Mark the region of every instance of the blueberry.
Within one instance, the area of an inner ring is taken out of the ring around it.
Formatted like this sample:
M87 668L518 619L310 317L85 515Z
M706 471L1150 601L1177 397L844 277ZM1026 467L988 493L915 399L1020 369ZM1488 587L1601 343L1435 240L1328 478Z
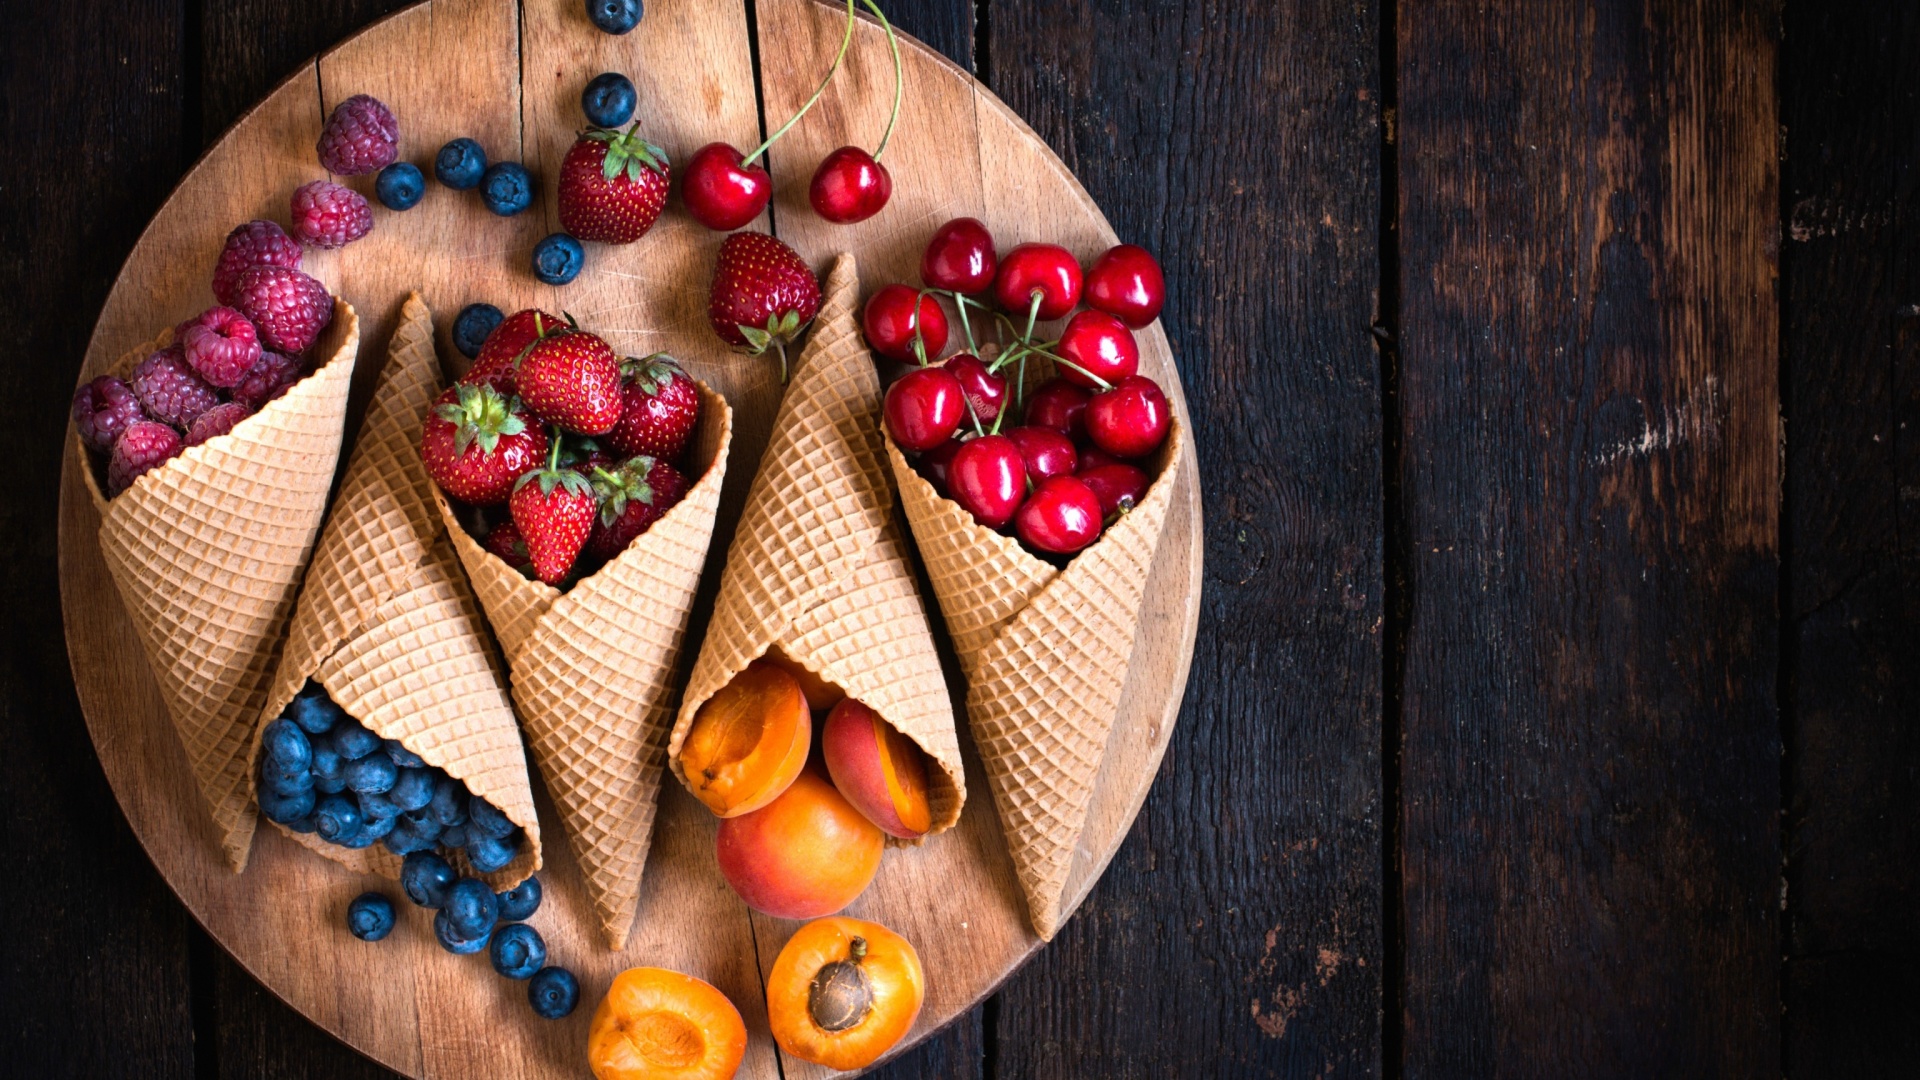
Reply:
M396 829L404 827L409 833L426 841L429 847L436 846L443 829L430 815L423 811L403 812L396 824Z
M290 831L301 834L311 834L315 832L315 827L310 813L293 821L282 823Z
M473 303L463 308L455 319L452 329L452 337L457 349L468 358L475 358L486 339L504 319L504 314L499 308L487 303Z
M405 857L400 874L400 883L406 895L416 905L433 908L442 906L450 889L458 879L451 865L436 852L418 852Z
M390 210L401 211L409 210L419 202L424 192L424 178L418 167L408 162L397 161L383 168L377 176L375 187L377 197L382 204Z
M400 811L416 811L425 808L431 802L434 786L431 772L424 768L402 768L388 795Z
M434 168L435 176L442 184L457 190L469 190L478 185L487 166L487 157L480 145L471 138L455 138L442 146L436 157Z
M511 863L516 853L516 845L506 840L481 836L473 836L469 825L469 837L466 850L469 861L478 872L490 873L503 869Z
M368 817L363 814L359 831L355 834L354 841L344 845L353 848L363 848L381 840L393 830L397 819L393 817Z
M560 1019L570 1014L577 1005L579 991L577 978L565 968L550 966L542 969L532 977L528 989L529 1000L536 1014L546 1019Z
M346 768L345 774L349 788L358 793L384 793L392 788L398 777L398 767L385 754L371 754L351 762Z
M383 745L381 739L359 724L350 720L335 728L331 736L334 748L342 758L353 762L371 755Z
M360 895L349 904L347 911L349 929L355 937L365 941L377 941L387 937L395 925L395 912L391 901L381 893L370 891Z
M436 777L433 796L428 808L443 826L453 826L462 824L467 820L468 794L464 785L441 773Z
M269 722L263 732L262 741L262 755L264 760L286 772L303 771L311 767L312 749L307 734L295 723L283 717Z
M311 787L302 792L283 794L275 791L268 787L263 787L259 792L258 800L261 810L270 820L283 825L289 825L308 818L315 810L317 795Z
M310 681L287 707L284 714L310 735L318 735L330 730L344 715L344 711L332 702L324 690Z
M342 843L358 831L361 823L361 815L358 807L351 799L339 794L330 794L319 798L313 812L313 819L316 833L321 839L336 843Z
M467 826L463 823L444 827L439 838L440 847L449 849L464 848L467 843Z
M365 827L363 822L363 826L347 836L334 842L338 846L351 850L360 850L370 846L378 841L379 837L375 836Z
M469 801L469 835L499 839L504 839L516 828L515 824L483 797L475 796Z
M539 242L534 249L532 259L534 275L542 282L552 285L565 285L577 277L584 264L584 251L578 240L565 233L554 233Z
M389 795L375 792L357 793L356 798L363 820L381 820L392 821L398 818L401 812L399 807L395 805Z
M436 847L437 838L424 835L403 817L397 820L382 841L387 850L396 855L407 856L415 853L431 851Z
M521 922L501 928L492 938L490 956L493 967L500 974L510 979L521 980L531 978L545 966L547 951L541 935L533 928Z
M533 196L533 178L522 165L512 162L499 162L488 167L482 181L482 198L488 209L498 216L512 216L525 210L530 206Z
M446 909L442 908L433 918L433 927L435 936L440 945L448 951L457 955L466 955L479 952L487 947L491 933L491 928L472 938L463 937L454 929Z
M606 72L593 79L583 91L581 102L583 111L589 123L601 128L617 128L627 124L636 109L637 94L633 83L625 75L615 72Z
M426 764L424 760L404 746L399 740L388 739L383 742L383 748L394 763L401 768L425 768Z
M322 777L316 774L315 779L315 790L321 794L339 794L346 791L346 785L343 761L342 768L331 778Z
M495 925L498 910L496 897L483 881L471 877L458 880L448 890L442 910L447 913L451 927L461 938L468 939L485 935Z
M331 739L315 741L312 747L312 758L310 768L311 775L319 782L339 781L344 783L344 769L346 761L332 744Z
M537 877L529 877L517 886L497 895L498 917L502 922L515 922L524 921L537 911L543 898L543 889Z
M305 769L293 772L287 772L270 767L263 769L261 777L261 787L282 798L289 798L313 791L315 779L310 771Z
M608 34L621 35L628 33L640 22L644 14L643 0L586 0L586 7L589 18L597 28Z

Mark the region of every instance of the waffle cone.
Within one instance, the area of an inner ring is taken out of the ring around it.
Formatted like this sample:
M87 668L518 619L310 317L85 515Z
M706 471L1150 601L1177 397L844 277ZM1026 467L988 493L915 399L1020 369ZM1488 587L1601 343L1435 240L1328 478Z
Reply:
M969 718L1033 926L1041 937L1050 941L1061 923L1065 887L1126 678L1144 590L1165 521L1184 435L1177 423L1159 456L1157 476L1142 502L1061 570L1029 553L1015 540L979 525L957 504L939 494L887 437L887 452L911 526L967 679Z
M144 474L111 501L76 431L70 443L101 522L99 540L104 559L141 643L209 811L222 852L236 873L246 866L255 824L249 785L247 747L298 586L323 518L340 451L348 394L359 342L358 318L351 306L336 298L334 317L314 350L323 361L316 370L226 434L210 439ZM118 359L110 373L122 375L172 338L170 332Z
M674 774L687 783L679 753L699 707L773 646L872 709L930 755L929 797L934 834L955 824L965 800L965 784L951 704L894 509L878 432L881 395L878 377L857 325L858 281L853 256L842 254L830 270L824 301L780 408L729 552L708 632L693 671L668 748Z
M422 418L443 386L430 309L415 293L405 301L379 382L292 619L289 636L246 760L256 761L264 723L279 715L310 678L320 684L340 707L382 738L397 740L431 765L440 767L525 830L527 840L511 865L483 877L497 892L513 886L541 868L540 833L518 727L481 614L432 499L433 488L417 449ZM397 878L403 860L380 845L353 851L282 827L296 841L354 870ZM462 873L475 873L460 852L449 854Z
M614 559L564 592L521 575L470 537L436 486L433 493L454 548L501 643L511 675L512 691L531 751L559 811L610 949L623 949L634 917L651 835L669 727L672 674L712 536L732 433L732 413L723 396L698 382L702 406L687 458L702 473L685 497Z

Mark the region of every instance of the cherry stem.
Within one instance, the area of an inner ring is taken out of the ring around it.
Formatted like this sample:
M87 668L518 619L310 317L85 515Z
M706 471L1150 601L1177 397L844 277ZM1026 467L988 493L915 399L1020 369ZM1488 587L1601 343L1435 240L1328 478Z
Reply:
M914 331L914 351L922 368L930 365L925 348L922 306L934 290L923 288L916 295L913 317Z
M969 351L977 356L979 349L970 322L965 301L956 295L956 309L967 339Z
M873 157L877 164L885 152L900 114L903 96L903 66L902 53L891 24L874 0L861 0L877 18L886 34L894 65L895 93L889 121Z
M849 48L853 36L855 20L855 0L847 0L847 21L842 43L829 71L816 90L800 109L751 153L742 160L742 169L750 165L780 139L804 116L816 105L835 76Z
M1044 292L1040 289L1036 288L1029 293L1031 298L1025 333L1021 335L1023 341L1030 341L1040 307L1044 300Z
M1112 389L1112 384L1106 380L1082 367L1054 353L1042 348L1030 347L1029 351L1046 357L1059 365L1077 372L1094 381L1103 390Z

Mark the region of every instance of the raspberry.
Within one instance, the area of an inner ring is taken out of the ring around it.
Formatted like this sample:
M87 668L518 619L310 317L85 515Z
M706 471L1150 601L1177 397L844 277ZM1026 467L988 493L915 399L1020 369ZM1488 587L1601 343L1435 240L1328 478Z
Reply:
M327 249L342 247L366 235L372 224L371 209L365 198L351 189L323 180L316 180L297 188L290 201L294 235L311 246Z
M139 476L177 455L182 449L181 437L173 428L159 422L144 420L129 425L116 440L112 448L107 472L110 497L124 491Z
M275 266L255 266L244 270L235 284L233 306L252 322L262 345L272 351L293 356L304 352L332 320L333 299L320 282L298 270Z
M185 441L187 447L197 446L216 436L227 434L241 421L252 415L253 410L238 402L226 402L209 409L198 417L189 428Z
M240 381L257 363L262 353L255 329L240 313L229 307L220 306L209 309L175 329L175 339L184 348L186 359L196 372L212 386L229 387Z
M221 402L218 392L202 380L188 364L182 346L174 345L152 354L135 368L130 379L131 388L149 417L183 430L202 413Z
M381 101L363 94L350 97L337 105L320 135L316 148L320 164L334 175L359 175L377 172L397 158L398 125L390 110Z
M145 418L138 399L123 380L110 376L100 376L76 390L72 406L72 417L83 442L94 451L108 453L119 434L128 426Z
M230 392L231 400L255 411L285 393L302 375L301 366L297 360L275 352L264 352L260 361Z
M243 270L255 265L275 265L297 270L301 265L302 247L277 224L271 221L255 220L236 227L229 233L213 273L212 286L214 294L221 304L232 306L234 285Z

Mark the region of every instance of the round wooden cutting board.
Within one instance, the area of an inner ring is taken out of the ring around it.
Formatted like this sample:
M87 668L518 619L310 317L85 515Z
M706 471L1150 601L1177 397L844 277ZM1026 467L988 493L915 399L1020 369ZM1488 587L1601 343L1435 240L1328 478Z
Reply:
M742 1077L825 1075L778 1052L768 1033L761 978L797 924L750 914L714 867L715 819L671 779L665 783L636 926L623 953L606 951L589 914L577 871L547 803L547 902L534 919L554 960L581 976L582 1007L559 1023L533 1016L522 984L495 976L483 956L453 957L434 945L426 914L402 903L401 925L384 943L359 943L344 930L344 906L363 889L393 884L352 874L263 827L243 875L228 872L169 720L97 549L98 520L70 455L62 487L60 571L69 655L93 739L125 814L165 878L212 936L272 991L347 1043L401 1073L437 1078L583 1076L585 1035L594 1005L616 972L638 964L669 967L712 981L738 1005L751 1035ZM285 220L291 190L323 175L313 149L323 119L340 99L367 92L390 104L400 123L402 156L426 167L444 140L475 136L494 160L519 160L546 181L580 128L579 91L598 72L622 70L638 85L643 131L680 163L709 140L756 146L760 107L777 124L809 95L842 39L845 9L808 0L758 0L763 102L757 101L744 5L718 0L653 0L638 30L618 38L596 32L575 0L430 0L376 24L296 73L241 120L184 179L130 255L95 329L81 379L93 377L121 353L210 304L209 273L227 230L253 217ZM774 362L731 354L706 326L706 291L720 236L693 223L675 201L650 236L625 248L589 245L587 270L570 287L546 288L527 271L532 245L559 226L548 190L532 211L508 220L489 215L477 196L430 184L425 200L404 215L377 207L371 236L339 252L310 252L307 268L357 307L365 327L352 432L405 294L418 288L435 310L445 358L450 317L468 302L568 311L627 354L667 350L731 400L738 414L727 491L706 578L709 595L781 393ZM805 205L811 167L837 145L876 143L891 104L893 68L880 27L863 19L845 68L820 105L770 155L777 192L771 217L750 227L775 231L820 269L842 249L859 256L864 287L915 280L922 245L942 220L968 214L986 221L1003 251L1023 240L1057 241L1087 259L1116 239L1100 211L1040 139L969 75L905 38L906 106L886 160L897 182L891 206L860 226L831 226ZM876 882L848 911L901 931L921 952L929 997L905 1048L971 1008L1036 950L987 784L963 727L970 799L959 826L921 847L889 850ZM1155 565L1125 693L1067 892L1071 910L1097 880L1139 809L1167 744L1191 661L1201 574L1199 477L1187 454ZM1186 405L1162 328L1142 332L1143 370L1165 386L1184 425ZM704 613L697 612L685 653L696 650Z

